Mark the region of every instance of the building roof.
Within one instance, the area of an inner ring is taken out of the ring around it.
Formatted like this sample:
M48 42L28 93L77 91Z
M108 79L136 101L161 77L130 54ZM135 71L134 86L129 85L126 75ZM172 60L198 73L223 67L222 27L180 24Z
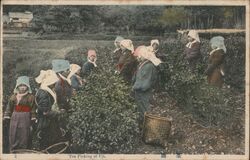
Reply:
M32 19L33 17L33 13L31 12L25 11L27 12L9 12L9 17L12 18L17 18Z

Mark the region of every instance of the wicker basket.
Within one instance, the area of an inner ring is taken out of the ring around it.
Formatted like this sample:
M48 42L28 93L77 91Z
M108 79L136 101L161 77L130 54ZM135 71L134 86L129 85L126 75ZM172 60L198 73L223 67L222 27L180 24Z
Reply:
M17 154L22 153L33 154L31 153L36 154L59 154L64 152L69 146L69 142L60 142L55 144L51 146L49 146L49 147L45 149L40 151L32 150L24 149L12 150L11 153L15 153Z
M64 152L69 146L69 142L60 142L55 144L51 146L50 146L44 150L42 151L49 154L59 154Z
M167 118L165 117L161 117L147 113L144 114L143 134L143 139L145 143L158 145L165 146L166 146L167 140L170 133L171 127L172 119Z
M14 150L10 151L10 153L21 154L46 154L44 152L40 151L25 149L16 149L18 150Z

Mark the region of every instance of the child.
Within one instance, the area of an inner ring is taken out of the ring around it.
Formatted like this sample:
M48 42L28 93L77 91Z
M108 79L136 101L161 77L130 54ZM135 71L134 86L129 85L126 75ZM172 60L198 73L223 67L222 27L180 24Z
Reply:
M36 108L34 104L34 96L30 93L32 93L31 88L29 82L29 77L25 76L20 76L22 77L18 77L14 91L14 93L10 98L8 105L4 114L4 118L5 120L9 120L10 118L10 133L9 137L10 151L20 149L29 149L30 145L31 132L30 127L35 123L36 117L35 112Z

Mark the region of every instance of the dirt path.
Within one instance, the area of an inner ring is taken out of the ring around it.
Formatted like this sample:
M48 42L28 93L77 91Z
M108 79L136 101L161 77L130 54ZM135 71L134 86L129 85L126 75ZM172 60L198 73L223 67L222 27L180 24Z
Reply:
M244 141L244 136L239 133L228 132L218 128L206 128L202 126L193 119L192 115L185 113L179 108L174 100L165 93L160 93L153 98L157 99L155 106L157 107L153 107L152 112L164 116L171 116L173 119L170 138L169 136L168 144L166 148L164 148L157 146L148 145L142 142L141 143L137 150L138 153L144 153L159 154L162 152L168 154L174 154L177 152L184 154L202 154L206 153L211 154L244 154L244 150L245 146ZM234 129L238 130L237 128Z

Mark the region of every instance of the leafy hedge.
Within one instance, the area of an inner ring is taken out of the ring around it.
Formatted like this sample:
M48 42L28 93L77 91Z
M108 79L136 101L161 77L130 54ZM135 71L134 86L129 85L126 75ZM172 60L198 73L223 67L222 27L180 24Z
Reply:
M225 84L230 86L236 89L241 92L244 92L245 88L245 37L243 36L236 36L233 35L229 36L225 36L225 43L227 50L225 60ZM186 70L185 65L186 62L183 60L182 55L186 41L179 37L174 40L173 38L163 40L163 45L162 52L167 56L167 60L166 65L167 66L166 70L171 69L177 74L179 72L183 72L181 71ZM200 63L198 68L199 72L199 75L204 75L204 70L206 69L208 61L208 54L211 50L209 43L209 39L201 38L201 49L202 59ZM206 38L211 38L211 36L206 36Z
M201 63L197 67L198 73L192 74L187 67L187 62L183 59L184 41L180 40L172 41L165 41L163 49L166 53L167 61L164 65L167 74L167 78L165 84L165 88L170 95L176 99L180 107L185 111L192 114L195 119L205 126L216 126L231 129L238 123L240 123L239 118L243 116L240 111L240 110L244 109L244 100L243 96L240 97L234 96L240 94L227 88L220 89L207 84L206 75L203 73L206 67L209 50L209 41L205 39L202 39L201 48L201 52L203 56ZM244 50L244 37L230 37L226 39L227 52L226 59L226 72L225 83L232 86L239 91L244 91L244 76L245 72L244 65L238 65L240 64L244 64L245 55ZM232 78L237 76L239 78ZM238 58L231 58L236 57Z
M226 83L238 89L243 92L245 89L245 64L246 66L245 59L246 58L245 55L246 50L245 37L243 36L232 36L234 35L227 37L225 40L227 51L225 62L225 73L227 73L225 77L225 79Z
M182 55L186 41L181 37L172 37L166 38L162 37L162 48L161 52L165 53L167 61L162 65L166 76L164 85L165 89L173 98L177 100L179 106L185 111L193 115L196 121L200 122L202 125L225 128L232 130L240 123L242 123L241 119L244 108L245 68L245 38L242 36L227 36L225 40L227 51L225 62L226 70L225 83L231 86L231 89L225 88L221 89L215 88L207 84L204 72L207 64L208 54L210 50L208 39L201 38L201 51L203 58L198 68L198 74L194 75L186 68L186 63ZM113 46L106 47L101 46L95 48L98 58L97 63L98 67L88 79L88 82L83 90L76 96L72 100L73 111L70 117L69 125L72 135L74 144L78 147L80 153L91 152L95 153L98 151L102 153L131 153L138 142L139 133L137 119L136 107L133 101L129 96L130 88L119 76L114 74L114 69L112 66L112 54ZM37 59L20 51L16 59L12 59L4 54L3 83L4 97L4 103L7 103L7 98L12 92L16 77L21 74L29 74L35 76L39 73L40 69L45 69L50 67L50 61L41 61L38 63L33 63ZM87 49L79 48L68 53L65 57L72 63L76 63L81 65L82 58L86 56L78 53L86 53ZM34 53L35 56L43 60L47 58L51 59L55 58L49 52L38 55ZM149 43L148 39L144 39L143 38L134 42L135 46ZM28 64L23 65L25 60L34 58ZM13 74L8 74L9 69L5 66L9 66ZM32 87L36 85L32 78L31 83ZM240 131L245 132L242 127Z
M87 79L87 83L83 89L72 99L71 103L73 110L70 116L69 125L68 127L72 134L73 142L78 148L78 152L83 153L131 153L136 145L138 144L139 135L138 118L138 114L136 111L136 106L129 95L131 88L125 84L125 82L117 75L115 75L111 68L107 68L109 65L108 53L103 52L99 57L101 64L92 73ZM104 49L97 49L98 51Z

